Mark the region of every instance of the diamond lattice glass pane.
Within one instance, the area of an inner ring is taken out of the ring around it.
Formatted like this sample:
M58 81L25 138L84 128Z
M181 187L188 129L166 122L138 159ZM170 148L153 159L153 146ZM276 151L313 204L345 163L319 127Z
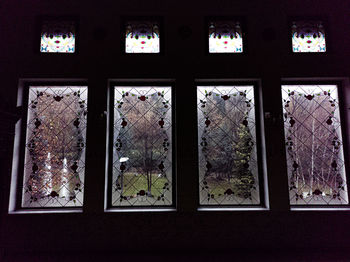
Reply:
M197 90L198 110L198 140L199 162L199 181L200 205L250 205L260 204L259 189L255 123L254 86L199 86Z
M28 113L26 141L22 207L58 207L83 206L83 197L86 125L87 103L87 87L69 86L60 87L52 86L39 87L31 86L29 90Z
M126 46L126 53L160 53L160 46L159 23L155 22L146 21L140 22L134 21L126 24L126 38L125 42Z
M172 205L172 132L171 109L171 87L115 87L114 108L113 168L112 203L113 206L167 206Z
M75 53L75 23L68 21L45 21L42 26L41 39L41 46L40 51L44 53Z
M348 199L345 171L340 117L339 112L339 103L336 85L283 85L282 90L284 117L285 139L286 148L290 196L290 203L294 205L321 205L348 204Z
M243 53L243 45L242 32L241 27L239 22L227 21L219 21L215 22L209 22L209 53Z
M293 52L326 52L325 31L322 22L316 21L299 21L297 22L293 22L292 29L292 42Z

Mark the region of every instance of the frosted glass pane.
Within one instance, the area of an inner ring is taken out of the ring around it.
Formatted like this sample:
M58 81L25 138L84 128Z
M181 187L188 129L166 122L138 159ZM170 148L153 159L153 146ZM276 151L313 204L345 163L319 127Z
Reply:
M75 24L72 22L45 22L42 27L41 40L41 46L40 51L44 53L75 53Z
M155 22L131 22L126 25L126 38L125 42L126 46L126 53L160 53L160 41L159 28L159 24Z
M254 86L198 86L197 91L198 119L198 141L199 163L199 181L200 205L253 205L260 204L259 189L258 164L256 142L255 113L254 90Z
M113 175L112 194L112 206L161 206L172 205L173 201L172 196L172 132L171 109L171 87L115 87L114 106L114 127L113 150Z
M85 157L85 149L87 102L87 87L69 86L59 87L51 86L39 87L31 86L29 90L28 112L25 154L25 161L23 187L22 207L58 207L83 206L83 196Z
M292 40L293 52L326 52L325 30L321 22L309 21L305 22L304 20L300 22L294 22L292 26Z
M344 160L338 93L336 85L283 85L282 90L284 117L285 140L287 157L288 174L290 195L290 203L294 205L315 205L348 204L348 198Z

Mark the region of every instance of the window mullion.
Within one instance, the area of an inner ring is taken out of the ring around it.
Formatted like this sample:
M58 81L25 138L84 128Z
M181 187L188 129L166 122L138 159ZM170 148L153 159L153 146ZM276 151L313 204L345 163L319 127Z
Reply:
M286 175L287 171L284 141L284 131L281 103L281 94L280 89L281 83L278 76L275 75L271 77L265 77L262 81L262 91L264 119L266 148L265 153L266 151L267 170L269 195L270 209L275 210L289 210L289 203L288 180Z
M106 152L106 122L107 116L103 113L107 111L107 86L106 79L102 78L89 78L89 82L88 84L89 90L88 99L89 103L88 108L88 122L93 124L88 125L87 134L86 163L85 189L84 212L103 212L105 193L105 168L106 164L105 160Z
M176 164L177 170L176 174L177 202L177 208L179 211L192 212L198 208L198 167L197 136L196 91L196 87L193 78L189 77L178 77L176 83L178 90L175 87L176 105L176 140ZM188 88L186 92L179 92L179 88L187 86Z

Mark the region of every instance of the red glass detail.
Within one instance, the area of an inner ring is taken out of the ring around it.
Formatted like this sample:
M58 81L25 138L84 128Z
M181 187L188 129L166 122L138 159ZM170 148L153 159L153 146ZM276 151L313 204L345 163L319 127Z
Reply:
M164 121L162 117L161 120L157 123L159 124L162 129L164 125Z
M224 95L220 97L224 100L227 100L231 97L227 95Z
M312 95L309 95L305 96L308 100L311 100L315 97Z

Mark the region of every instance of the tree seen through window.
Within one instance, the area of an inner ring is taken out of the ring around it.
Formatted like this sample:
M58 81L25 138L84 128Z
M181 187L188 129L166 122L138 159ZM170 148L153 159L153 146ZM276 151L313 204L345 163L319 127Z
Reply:
M86 108L87 92L87 87L49 87L29 87L29 94L25 164L24 171L23 192L22 207L52 207L75 206L82 206L83 202L83 186L84 182L86 117L87 112Z
M172 161L171 144L172 140L171 133L171 89L167 87L115 87L115 94L113 164L113 179L112 206L145 206L172 205Z
M348 204L348 199L345 172L341 126L339 111L339 103L336 85L282 85L284 117L285 139L287 157L290 197L290 203L296 205L329 205Z
M251 86L209 86L205 87L198 87L197 91L198 103L199 174L200 178L200 203L203 205L251 205L260 203L255 130L255 121L254 88Z

